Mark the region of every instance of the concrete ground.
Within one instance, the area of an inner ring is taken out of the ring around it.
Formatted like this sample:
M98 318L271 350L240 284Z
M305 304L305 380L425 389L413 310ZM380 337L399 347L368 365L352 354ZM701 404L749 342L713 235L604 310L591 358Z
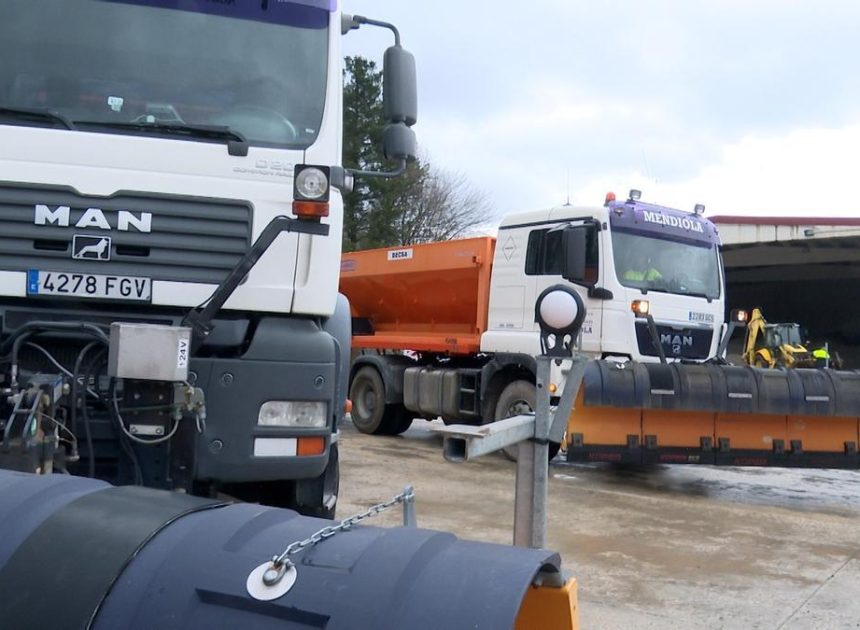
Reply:
M569 465L558 457L550 467L548 546L560 552L567 570L578 579L582 628L664 628L813 629L860 628L860 472L775 469L660 466L648 469L619 469L604 465ZM442 459L441 439L429 430L431 424L417 419L410 430L398 437L366 436L347 423L341 434L341 492L337 515L343 518L398 493L407 483L416 487L418 526L452 532L463 538L509 544L512 537L515 464L496 454L465 464L451 464ZM398 525L402 514L394 509L375 518L375 524Z

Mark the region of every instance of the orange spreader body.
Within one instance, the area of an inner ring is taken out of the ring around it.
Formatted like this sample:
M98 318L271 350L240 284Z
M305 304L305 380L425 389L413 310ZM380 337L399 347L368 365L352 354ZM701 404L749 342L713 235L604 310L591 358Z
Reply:
M489 236L435 243L368 250L343 254L341 264L340 291L348 297L351 305L352 317L367 320L372 334L353 334L353 349L403 350L467 355L479 352L481 335L487 328L489 293L495 239Z

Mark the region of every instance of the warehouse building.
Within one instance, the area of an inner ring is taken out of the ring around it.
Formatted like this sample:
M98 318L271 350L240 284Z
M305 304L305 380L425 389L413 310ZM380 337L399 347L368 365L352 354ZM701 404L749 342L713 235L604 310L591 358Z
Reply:
M834 350L838 351L850 369L860 369L860 218L716 216L711 218L718 226L721 237L727 284L727 309L760 307L767 320L773 322L798 322L806 333L806 337L816 343L829 342Z

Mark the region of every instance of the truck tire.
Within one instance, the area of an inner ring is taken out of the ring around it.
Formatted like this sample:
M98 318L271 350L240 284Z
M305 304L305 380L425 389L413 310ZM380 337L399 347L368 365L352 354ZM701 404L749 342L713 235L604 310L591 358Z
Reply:
M509 383L502 391L496 403L494 420L499 420L534 411L536 403L536 396L535 385L528 381L522 380L517 380ZM506 457L512 461L517 461L518 445L513 445L502 450ZM550 461L556 456L560 448L559 443L549 442L548 457Z
M390 405L385 403L385 388L383 380L377 369L372 366L367 365L360 368L354 375L350 388L350 398L353 404L352 413L352 421L356 428L363 433L377 435L392 435L401 433L407 429L408 425L398 431L404 410L402 405Z
M401 406L396 411L395 416L395 420L392 425L389 435L400 435L410 428L413 422L413 413L408 410L405 407Z

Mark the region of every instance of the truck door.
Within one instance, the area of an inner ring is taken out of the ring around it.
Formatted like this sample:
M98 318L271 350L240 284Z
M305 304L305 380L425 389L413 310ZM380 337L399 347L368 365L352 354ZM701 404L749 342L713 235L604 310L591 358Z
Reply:
M600 263L599 231L596 224L589 221L568 223L533 230L529 235L525 266L525 274L535 278L535 297L552 284L569 284L580 294L586 306L587 312L582 328L582 351L600 354L602 300L596 298L593 289L602 285L603 267ZM563 242L563 231L570 230L584 230L586 247L585 256L585 277L582 282L572 283L562 278Z

